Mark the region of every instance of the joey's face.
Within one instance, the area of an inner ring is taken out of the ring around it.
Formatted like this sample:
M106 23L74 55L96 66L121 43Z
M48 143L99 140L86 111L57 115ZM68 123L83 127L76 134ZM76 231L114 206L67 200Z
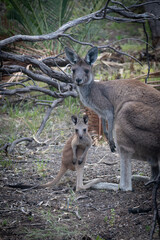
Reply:
M82 140L85 136L88 130L87 125L86 124L78 123L75 127L75 133L80 140Z
M83 118L78 118L78 117L74 115L71 117L73 124L74 122L75 127L74 125L75 133L80 140L82 140L88 133L88 116L86 115L83 116Z
M82 61L81 62L72 66L73 79L76 85L78 86L82 86L86 84L89 84L92 80L93 76L92 78L92 70L91 66L86 63Z

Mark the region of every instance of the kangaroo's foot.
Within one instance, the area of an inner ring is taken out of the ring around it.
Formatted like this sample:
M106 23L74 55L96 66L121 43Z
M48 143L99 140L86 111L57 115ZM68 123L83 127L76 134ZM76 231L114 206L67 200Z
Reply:
M78 160L78 164L81 165L84 159L85 158L81 158Z
M77 161L77 158L73 158L72 163L75 165Z
M116 146L114 142L114 140L110 140L112 141L109 141L109 145L111 150L111 152L115 152L116 150Z

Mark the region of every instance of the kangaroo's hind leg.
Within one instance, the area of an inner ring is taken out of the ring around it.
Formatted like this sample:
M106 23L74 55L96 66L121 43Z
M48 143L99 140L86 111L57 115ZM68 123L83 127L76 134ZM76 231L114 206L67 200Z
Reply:
M93 185L102 181L102 179L95 179L91 180L86 184L84 186L83 181L84 168L84 164L82 165L78 165L80 164L76 165L77 178L76 187L76 191L83 190L85 190L93 186Z
M129 153L124 152L120 152L120 189L124 191L128 191L132 190L132 179L131 162L131 157Z

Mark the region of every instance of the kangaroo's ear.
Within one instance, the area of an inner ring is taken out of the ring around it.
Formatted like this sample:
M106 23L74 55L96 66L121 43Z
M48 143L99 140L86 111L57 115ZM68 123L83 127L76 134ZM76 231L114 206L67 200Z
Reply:
M76 126L77 122L77 116L73 115L71 118L72 121Z
M71 49L67 47L65 47L65 53L67 58L72 64L76 64L80 59L78 55Z
M88 122L88 115L84 115L83 118L85 124L89 123Z
M98 56L98 48L96 47L94 47L90 49L87 54L85 58L85 61L90 65L92 65L96 60Z

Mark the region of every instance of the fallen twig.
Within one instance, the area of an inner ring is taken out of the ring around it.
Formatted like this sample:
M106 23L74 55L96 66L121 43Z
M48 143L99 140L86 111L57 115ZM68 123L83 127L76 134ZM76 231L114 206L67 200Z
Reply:
M24 138L17 139L11 143L11 146L10 144L9 149L7 149L8 154L10 154L13 150L16 145L17 144L21 142L26 141L32 142L33 138L32 137L28 138L30 137L22 137Z
M129 207L128 212L134 214L147 213L151 211L153 209L151 208L147 208L145 209L138 207L134 208L130 208Z

